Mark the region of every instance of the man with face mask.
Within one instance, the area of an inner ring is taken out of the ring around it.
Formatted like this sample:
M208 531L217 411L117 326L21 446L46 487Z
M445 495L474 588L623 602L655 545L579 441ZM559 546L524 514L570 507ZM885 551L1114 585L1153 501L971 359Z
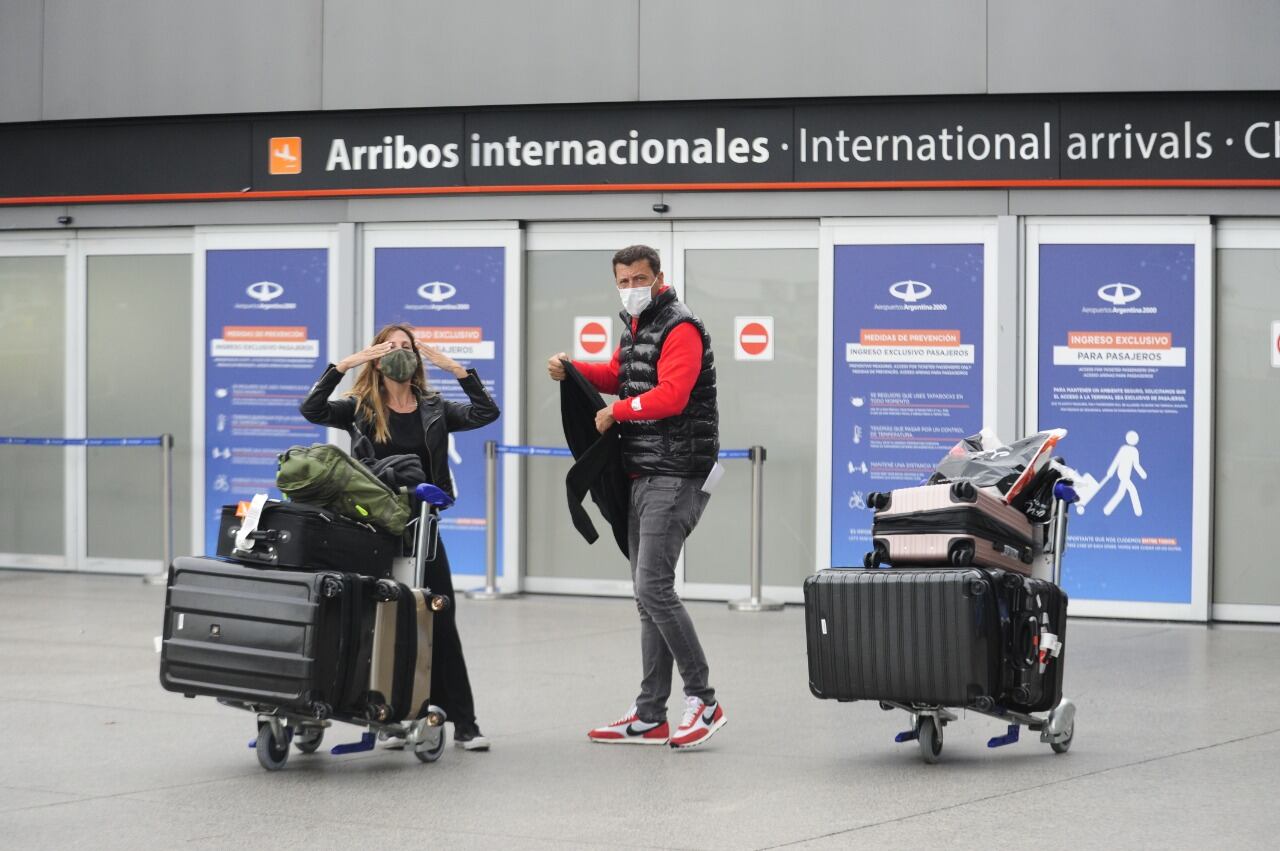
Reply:
M643 678L636 702L617 722L589 731L590 740L601 743L666 744L678 749L701 746L725 723L725 713L709 683L708 663L689 615L674 590L675 564L686 539L695 527L710 496L701 488L716 464L719 449L715 367L709 336L701 322L664 282L657 251L638 244L621 250L613 258L614 276L623 311L624 332L609 364L574 362L574 366L601 392L620 396L617 402L598 411L595 426L601 434L616 425L621 431L622 465L632 480L629 523L629 554L641 629ZM675 735L671 734L666 715L674 662L684 682L685 712ZM552 380L564 380L564 352L549 358L548 370Z

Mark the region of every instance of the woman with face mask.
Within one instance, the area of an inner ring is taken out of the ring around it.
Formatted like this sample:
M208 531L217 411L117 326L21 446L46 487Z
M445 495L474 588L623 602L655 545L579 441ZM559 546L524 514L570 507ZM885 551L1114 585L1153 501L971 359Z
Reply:
M352 456L366 462L398 455L415 455L420 459L426 480L454 494L448 463L448 434L478 428L499 419L499 410L474 369L466 369L434 347L416 341L412 327L395 323L380 330L369 347L329 366L299 408L309 422L346 430L352 437ZM452 605L436 615L431 683L432 702L444 709L454 726L455 744L468 750L488 750L489 744L476 723L473 699L455 619L456 603L444 540L440 541L435 559L426 563L425 582L434 593L448 596ZM470 403L447 401L427 383L422 358L456 378ZM336 400L329 399L347 370L359 368L352 390Z

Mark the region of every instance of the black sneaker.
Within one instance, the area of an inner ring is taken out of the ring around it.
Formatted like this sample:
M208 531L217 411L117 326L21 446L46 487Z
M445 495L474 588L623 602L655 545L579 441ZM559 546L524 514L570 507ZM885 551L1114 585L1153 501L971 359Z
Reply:
M471 751L488 751L490 746L489 741L481 732L476 725L469 728L455 728L453 739L455 746Z

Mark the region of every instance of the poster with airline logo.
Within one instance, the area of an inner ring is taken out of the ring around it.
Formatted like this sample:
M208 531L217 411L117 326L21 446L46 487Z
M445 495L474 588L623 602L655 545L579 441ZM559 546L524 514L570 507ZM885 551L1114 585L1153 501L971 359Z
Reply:
M1037 422L1043 427L1064 427L1069 434L1059 447L1068 465L1077 471L1081 500L1072 512L1062 582L1071 598L1156 603L1190 603L1192 593L1193 463L1195 388L1195 246L1191 244L1040 244L1039 253Z
M501 402L504 390L503 357L505 251L502 247L379 247L374 250L374 326L378 329L391 322L412 325L417 338L447 354L464 367L475 369L491 397ZM441 529L454 573L483 574L485 570L485 441L502 439L501 429L497 426L450 434L449 462L458 503L441 515ZM454 377L426 363L428 382L449 401L467 404L468 398Z
M205 551L215 553L221 506L248 500L261 491L280 498L275 482L278 454L293 445L326 442L325 428L304 421L298 407L326 363L328 316L328 258L326 249L207 250L205 281L206 352L205 371Z
M831 566L860 567L871 546L872 511L867 508L867 494L922 484L932 473L934 466L959 439L983 428L985 247L983 243L945 244L863 244L834 246L831 471Z

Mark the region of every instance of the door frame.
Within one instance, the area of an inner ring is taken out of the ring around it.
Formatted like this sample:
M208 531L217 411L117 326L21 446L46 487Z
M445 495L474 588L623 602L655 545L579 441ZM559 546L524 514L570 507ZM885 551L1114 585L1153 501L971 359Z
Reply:
M524 252L539 251L615 251L629 244L643 243L657 249L663 268L672 268L673 252L673 230L671 221L637 222L597 222L533 223L526 225ZM524 550L519 551L520 572L524 590L536 593L566 594L614 597L633 597L632 583L627 580L594 579L587 577L549 577L529 576ZM519 508L525 494L510 487L507 494L518 498L514 512L508 507L507 516L523 515ZM509 457L507 464L540 463L537 457L523 458ZM517 423L519 440L526 439L523 418Z
M76 296L68 319L78 331L68 335L68 355L75 362L67 377L77 390L71 434L87 436L87 334L88 259L92 256L188 255L193 263L195 254L193 230L187 228L144 231L129 230L92 232L92 236L78 236L73 245L71 287ZM76 569L83 572L136 575L152 575L168 570L162 558L138 559L91 557L88 553L87 447L69 447L75 462L70 467L76 477L69 490L68 502L74 504ZM138 506L143 513L152 510L154 506ZM157 456L155 463L158 475L161 462ZM175 435L175 439L182 440L188 436ZM194 451L192 465L196 467Z
M1214 379L1216 392L1217 347L1224 341L1217 337L1217 249L1245 249L1280 250L1280 219L1223 219L1216 223L1213 246L1215 347L1214 352ZM1219 603L1212 600L1214 590L1212 572L1217 569L1216 560L1210 572L1208 591L1210 598L1210 615L1213 620L1261 623L1280 623L1280 604L1257 604ZM1210 524L1216 536L1216 515L1214 505L1210 502ZM1211 464L1216 476L1216 439ZM1212 548L1209 557L1213 559Z
M1173 603L1072 598L1072 616L1192 621L1205 622L1210 616L1212 525L1213 354L1216 334L1213 291L1216 253L1213 228L1208 217L1110 217L1029 217L1025 220L1024 379L1024 420L1029 434L1038 430L1039 391L1039 248L1045 244L1189 244L1195 248L1193 297L1195 348L1190 385L1194 389L1192 483L1204 489L1202 498L1192 499L1191 595L1188 603ZM1070 437L1065 454L1070 456Z
M192 377L192 443L193 457L191 534L193 547L198 553L204 550L207 514L205 486L206 482L206 369L210 344L206 336L206 297L207 253L212 250L301 249L325 249L327 253L326 331L328 346L324 355L331 363L345 341L351 338L351 316L340 315L338 306L344 304L340 282L342 271L348 264L342 253L342 225L296 226L208 226L195 228L193 262L192 340L193 352Z
M132 229L93 231L91 236L79 231L27 232L16 238L0 235L0 256L61 256L64 260L64 313L63 322L65 345L63 435L67 437L86 436L87 422L87 263L90 256L194 254L192 231L188 228L140 230ZM75 572L146 575L156 573L163 560L88 557L87 496L87 448L83 446L62 447L64 462L64 550L62 556L0 553L0 567ZM153 506L139 508L148 512ZM156 471L161 467L157 458Z
M1000 220L995 216L967 217L909 218L896 219L876 218L826 218L821 221L821 248L819 258L819 410L816 417L818 462L817 477L815 571L831 567L831 551L833 460L832 434L835 330L834 299L834 249L839 245L983 244L983 400L982 423L1002 423L1000 410L1013 396L1001 383L1010 379L1005 352L1013 344L1012 329L1001 330L1000 277L1001 267Z
M381 248L411 248L500 247L504 249L503 316L504 355L502 398L498 400L501 410L501 442L511 445L519 440L522 417L521 373L523 337L523 294L524 262L523 235L516 221L486 222L390 223L367 224L362 228L360 249L361 267L359 275L361 316L359 321L360 341L371 340L376 331L375 324L376 249ZM499 591L508 593L522 590L520 505L521 471L517 456L505 455L500 462L502 502L499 506L499 560L496 580ZM485 581L485 575L462 573L454 570L454 580L464 585Z
M685 284L686 250L752 250L805 249L820 250L820 224L817 218L789 220L713 221L674 222L672 271L674 280L679 283L679 294L696 313L697 304L690 300ZM743 565L743 584L687 582L683 550L677 564L676 588L681 597L693 600L725 601L750 596L750 563ZM803 603L802 587L788 585L762 585L762 596L788 603ZM815 297L820 288L815 277ZM764 535L768 534L767 520L762 520L765 526ZM761 305L762 312L767 312L768 305ZM751 463L734 460L727 463ZM745 528L750 528L748 515ZM819 385L819 400L823 391ZM729 354L722 350L721 357Z

